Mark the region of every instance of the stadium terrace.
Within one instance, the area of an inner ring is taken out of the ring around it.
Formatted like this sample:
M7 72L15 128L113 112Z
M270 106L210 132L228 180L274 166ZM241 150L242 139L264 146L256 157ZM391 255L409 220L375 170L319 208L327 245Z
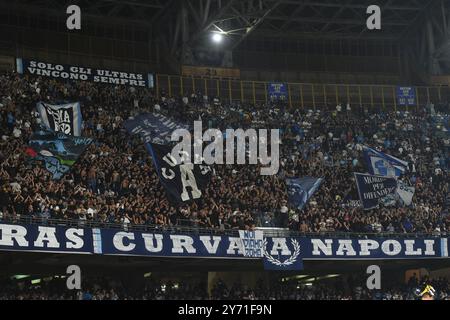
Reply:
M271 315L281 320L279 300L450 300L450 0L381 0L372 2L353 0L165 0L100 0L94 1L0 0L0 243L0 300L199 300L174 305L162 304L162 314L170 318L212 318L216 315ZM307 315L296 302L290 315ZM237 302L209 305L208 299L233 300ZM320 310L330 310L332 319L339 313L335 305ZM149 302L143 315L157 311ZM34 308L12 309L11 316L25 309L36 313ZM61 315L48 307L47 314Z

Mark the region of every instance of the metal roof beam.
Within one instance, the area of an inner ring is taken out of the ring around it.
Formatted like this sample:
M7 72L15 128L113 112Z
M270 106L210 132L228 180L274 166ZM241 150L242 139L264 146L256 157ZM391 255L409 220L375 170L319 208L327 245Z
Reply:
M362 4L344 4L324 2L316 1L317 2L307 1L281 0L283 4L288 4L292 5L296 4L298 5L300 4L312 7L319 7L338 8L345 7L349 8L362 9L367 9L368 5ZM421 11L423 7L419 6L413 6L407 5L403 6L395 5L390 5L385 7L385 9L389 10L412 11Z
M361 25L365 26L366 21L357 19L336 19L332 20L326 18L304 17L291 18L291 21L295 22L308 23L321 23L326 24L330 23L335 24L348 24L357 26ZM402 21L389 21L383 20L383 25L388 26L408 26L409 23ZM285 16L270 16L265 18L268 20L280 20L284 21L290 18Z

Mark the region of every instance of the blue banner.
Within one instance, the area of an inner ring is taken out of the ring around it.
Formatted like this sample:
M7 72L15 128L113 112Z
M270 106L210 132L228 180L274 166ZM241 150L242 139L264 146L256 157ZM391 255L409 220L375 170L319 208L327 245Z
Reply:
M134 134L139 135L144 139L144 142L149 143L166 144L171 142L171 135L174 130L179 129L189 129L188 125L178 123L165 116L160 114L143 113L130 118L124 122L124 126L130 134Z
M238 236L187 234L160 231L153 232L130 231L115 229L93 229L77 227L23 225L0 223L0 250L15 251L69 253L80 254L93 254L156 257L181 257L204 258L237 259L262 260L266 269L271 270L300 270L303 266L303 260L365 260L384 259L388 260L405 259L448 258L448 249L449 239L444 237L416 238L399 238L393 237L368 239L364 238L354 239L348 238L304 237L265 237L263 241L263 257L253 256L245 256L243 239Z
M375 175L389 177L399 177L407 171L408 167L408 162L401 160L397 158L368 147L364 145L363 151L365 160L367 164L368 170L370 174Z
M147 74L131 72L123 72L100 68L94 68L72 65L51 63L35 60L28 60L20 58L16 58L16 64L17 72L21 74L29 74L37 76L42 76L65 80L73 80L86 81L114 85L124 85L129 86L154 88L153 74Z
M312 196L317 190L323 182L323 178L303 177L305 178L290 179L286 179L286 183L288 192L288 200L290 205L300 210L302 210Z
M320 238L308 239L302 249L308 253L310 259L337 259L341 260L350 259L364 259L368 260L377 259L401 259L436 258L448 258L448 238L394 238L354 239L340 239Z
M93 142L93 139L80 137L69 136L59 132L54 132L50 130L42 128L41 130L35 132L30 139L29 146L25 151L32 161L43 161L47 170L53 174L53 179L58 180L66 173L67 173L87 147Z
M269 83L268 86L268 92L270 100L279 100L286 101L288 97L288 94L287 85L283 83Z
M76 227L50 226L27 225L5 224L0 224L0 250L39 252L73 253L82 254L93 254L93 239L91 229Z
M401 86L397 87L397 101L398 105L403 106L407 106L416 105L416 92L415 87L399 87Z
M388 178L379 176L375 176L366 174L354 173L355 178L358 192L360 199L365 210L369 210L377 208L382 205L385 206L389 204L393 201L395 205L397 194L396 192L398 185L396 178Z
M117 255L133 255L144 256L167 257L181 257L226 258L245 258L240 237L201 235L196 234L192 235L175 234L166 232L156 233L128 232L109 229L101 229L102 254Z

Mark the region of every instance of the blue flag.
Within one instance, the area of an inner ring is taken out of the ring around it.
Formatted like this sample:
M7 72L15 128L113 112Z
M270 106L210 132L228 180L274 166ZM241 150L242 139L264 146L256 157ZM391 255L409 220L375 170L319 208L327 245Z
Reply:
M368 147L364 147L363 151L365 159L367 163L369 173L373 175L381 176L386 177L399 177L405 173L408 167L408 162L401 160L397 158L384 153L380 152Z
M59 180L64 174L68 172L75 163L79 157L94 140L90 138L69 136L59 132L55 132L45 128L41 128L41 130L36 131L31 137L26 152L32 161L43 162L46 168L53 176L53 180Z
M136 134L141 135L145 143L149 143L166 144L171 142L171 133L177 129L189 129L189 125L181 124L161 114L144 113L130 118L124 122L124 126L130 134Z
M367 174L354 173L355 178L359 196L365 211L377 208L381 205L384 206L395 204L397 196L396 192L398 185L397 179L394 177L389 178L389 177L376 176Z
M290 179L286 179L287 188L289 197L288 199L290 204L296 208L302 210L308 201L320 186L324 179L323 178L303 177L305 178Z

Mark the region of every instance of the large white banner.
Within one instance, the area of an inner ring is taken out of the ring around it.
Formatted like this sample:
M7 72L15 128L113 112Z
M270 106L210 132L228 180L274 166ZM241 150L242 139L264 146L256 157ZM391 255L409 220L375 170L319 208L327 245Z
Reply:
M245 231L239 230L239 234L242 245L243 251L245 257L263 257L264 252L263 251L263 231L257 230L259 231Z

